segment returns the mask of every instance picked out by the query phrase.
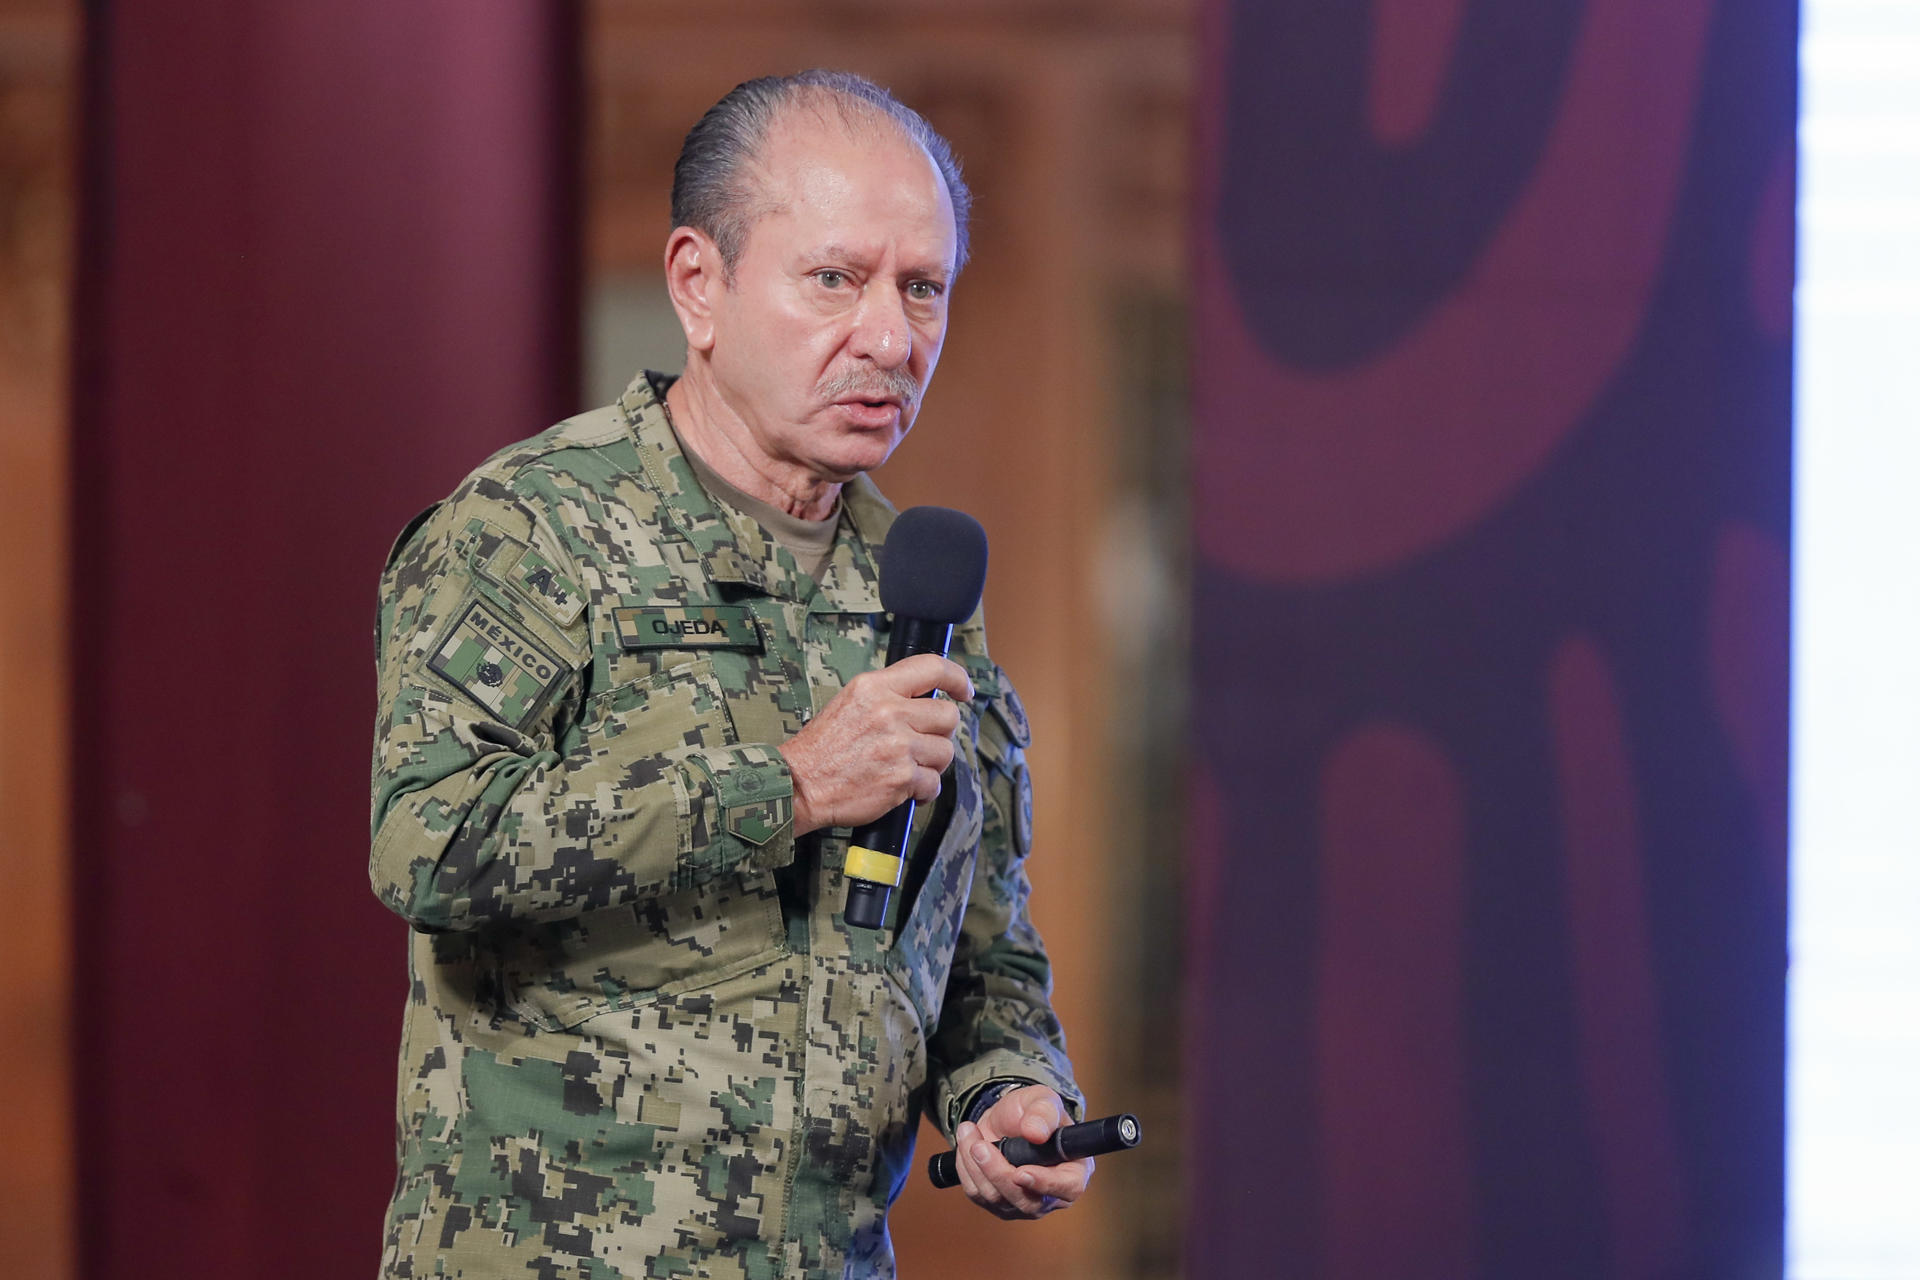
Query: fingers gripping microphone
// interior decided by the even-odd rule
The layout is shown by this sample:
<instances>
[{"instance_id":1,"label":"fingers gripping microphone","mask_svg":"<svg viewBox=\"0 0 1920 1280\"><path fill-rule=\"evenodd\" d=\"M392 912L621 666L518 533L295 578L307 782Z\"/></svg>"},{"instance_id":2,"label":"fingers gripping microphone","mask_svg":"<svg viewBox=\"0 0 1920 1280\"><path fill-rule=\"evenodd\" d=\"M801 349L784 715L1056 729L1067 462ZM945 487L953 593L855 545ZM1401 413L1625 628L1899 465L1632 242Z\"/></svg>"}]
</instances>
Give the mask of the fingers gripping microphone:
<instances>
[{"instance_id":1,"label":"fingers gripping microphone","mask_svg":"<svg viewBox=\"0 0 1920 1280\"><path fill-rule=\"evenodd\" d=\"M882 605L893 618L886 665L920 653L948 654L953 626L970 618L979 605L987 569L987 539L980 524L962 511L924 505L903 511L890 528L881 554L880 587ZM883 924L892 891L902 880L905 847L916 803L911 797L879 819L854 831L847 854L845 921L850 927L877 928Z\"/></svg>"},{"instance_id":2,"label":"fingers gripping microphone","mask_svg":"<svg viewBox=\"0 0 1920 1280\"><path fill-rule=\"evenodd\" d=\"M1010 1164L1051 1166L1079 1159L1133 1148L1139 1145L1142 1135L1140 1123L1133 1114L1122 1114L1060 1128L1045 1143L1035 1144L1019 1136L1004 1137L994 1144ZM931 1157L928 1166L929 1179L936 1188L944 1189L960 1184L956 1153L948 1150Z\"/></svg>"}]
</instances>

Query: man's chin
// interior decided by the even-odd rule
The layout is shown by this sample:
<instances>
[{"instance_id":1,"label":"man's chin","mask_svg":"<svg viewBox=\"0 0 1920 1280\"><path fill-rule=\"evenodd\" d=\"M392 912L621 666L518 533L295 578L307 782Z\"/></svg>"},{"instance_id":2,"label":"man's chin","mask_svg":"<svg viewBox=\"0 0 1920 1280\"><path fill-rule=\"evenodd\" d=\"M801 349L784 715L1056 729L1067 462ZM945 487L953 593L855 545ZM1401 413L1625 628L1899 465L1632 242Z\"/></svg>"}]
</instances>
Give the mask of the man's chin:
<instances>
[{"instance_id":1,"label":"man's chin","mask_svg":"<svg viewBox=\"0 0 1920 1280\"><path fill-rule=\"evenodd\" d=\"M904 436L904 430L892 426L884 430L866 430L840 433L834 442L834 447L815 462L837 482L844 483L859 475L878 468L888 460Z\"/></svg>"}]
</instances>

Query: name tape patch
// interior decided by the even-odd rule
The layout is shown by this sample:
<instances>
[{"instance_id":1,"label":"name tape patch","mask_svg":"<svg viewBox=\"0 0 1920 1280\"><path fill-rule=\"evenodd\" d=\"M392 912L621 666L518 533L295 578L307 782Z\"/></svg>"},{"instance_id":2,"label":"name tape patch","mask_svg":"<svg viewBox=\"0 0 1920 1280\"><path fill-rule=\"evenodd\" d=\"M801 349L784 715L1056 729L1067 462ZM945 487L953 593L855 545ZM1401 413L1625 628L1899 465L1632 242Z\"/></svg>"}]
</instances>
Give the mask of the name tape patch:
<instances>
[{"instance_id":1,"label":"name tape patch","mask_svg":"<svg viewBox=\"0 0 1920 1280\"><path fill-rule=\"evenodd\" d=\"M429 659L428 667L459 688L503 722L519 729L569 674L571 669L511 624L500 611L478 601L468 606Z\"/></svg>"},{"instance_id":2,"label":"name tape patch","mask_svg":"<svg viewBox=\"0 0 1920 1280\"><path fill-rule=\"evenodd\" d=\"M657 648L706 648L762 650L760 632L749 610L742 606L695 606L691 607L623 607L612 610L620 647L625 650Z\"/></svg>"}]
</instances>

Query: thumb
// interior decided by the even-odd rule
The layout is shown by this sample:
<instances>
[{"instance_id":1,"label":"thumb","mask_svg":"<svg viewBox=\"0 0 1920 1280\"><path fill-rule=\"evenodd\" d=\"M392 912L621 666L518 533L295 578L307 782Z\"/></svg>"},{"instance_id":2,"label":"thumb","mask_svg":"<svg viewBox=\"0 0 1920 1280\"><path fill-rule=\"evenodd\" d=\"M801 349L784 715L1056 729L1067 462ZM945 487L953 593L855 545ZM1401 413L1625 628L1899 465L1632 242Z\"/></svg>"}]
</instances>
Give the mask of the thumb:
<instances>
[{"instance_id":1,"label":"thumb","mask_svg":"<svg viewBox=\"0 0 1920 1280\"><path fill-rule=\"evenodd\" d=\"M1049 1092L1039 1092L1026 1100L1021 1126L1022 1136L1033 1142L1043 1142L1051 1136L1064 1120L1063 1109L1058 1099Z\"/></svg>"}]
</instances>

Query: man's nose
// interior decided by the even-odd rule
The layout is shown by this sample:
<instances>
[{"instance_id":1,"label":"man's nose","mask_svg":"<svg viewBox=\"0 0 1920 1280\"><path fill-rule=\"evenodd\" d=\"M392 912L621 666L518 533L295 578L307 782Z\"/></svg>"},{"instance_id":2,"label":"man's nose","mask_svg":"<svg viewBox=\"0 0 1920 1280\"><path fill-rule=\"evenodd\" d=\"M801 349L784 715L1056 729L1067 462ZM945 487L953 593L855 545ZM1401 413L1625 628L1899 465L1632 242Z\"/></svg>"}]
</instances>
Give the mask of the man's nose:
<instances>
[{"instance_id":1,"label":"man's nose","mask_svg":"<svg viewBox=\"0 0 1920 1280\"><path fill-rule=\"evenodd\" d=\"M912 339L903 304L894 289L875 287L868 289L861 302L849 344L850 354L868 359L881 368L891 369L903 366L910 356Z\"/></svg>"}]
</instances>

